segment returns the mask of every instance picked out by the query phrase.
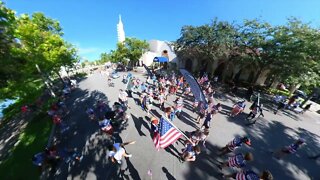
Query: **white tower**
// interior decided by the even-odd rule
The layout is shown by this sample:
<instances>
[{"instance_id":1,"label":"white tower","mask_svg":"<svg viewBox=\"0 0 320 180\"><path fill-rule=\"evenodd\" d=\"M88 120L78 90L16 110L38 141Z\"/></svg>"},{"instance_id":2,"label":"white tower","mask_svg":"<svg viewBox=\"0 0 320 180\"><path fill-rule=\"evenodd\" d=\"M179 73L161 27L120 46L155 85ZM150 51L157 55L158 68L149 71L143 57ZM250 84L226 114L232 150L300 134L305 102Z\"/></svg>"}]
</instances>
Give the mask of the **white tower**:
<instances>
[{"instance_id":1,"label":"white tower","mask_svg":"<svg viewBox=\"0 0 320 180\"><path fill-rule=\"evenodd\" d=\"M117 25L118 42L119 42L121 43L125 41L125 34L123 24L121 19L121 15L119 15L119 21Z\"/></svg>"}]
</instances>

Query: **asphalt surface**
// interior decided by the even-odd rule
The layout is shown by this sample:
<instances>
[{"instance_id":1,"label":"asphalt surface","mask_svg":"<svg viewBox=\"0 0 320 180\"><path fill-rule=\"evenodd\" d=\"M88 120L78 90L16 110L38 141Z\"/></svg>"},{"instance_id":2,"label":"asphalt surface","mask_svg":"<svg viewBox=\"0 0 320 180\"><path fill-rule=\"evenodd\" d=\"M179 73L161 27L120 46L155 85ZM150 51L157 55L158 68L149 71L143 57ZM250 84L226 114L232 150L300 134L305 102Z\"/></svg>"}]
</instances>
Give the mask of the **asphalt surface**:
<instances>
[{"instance_id":1,"label":"asphalt surface","mask_svg":"<svg viewBox=\"0 0 320 180\"><path fill-rule=\"evenodd\" d=\"M267 169L271 171L275 179L320 179L320 160L309 160L308 155L320 153L320 124L318 123L319 115L314 112L310 112L300 115L290 111L282 112L276 115L272 114L271 105L265 105L264 118L260 118L254 126L247 126L244 118L249 112L250 103L248 103L244 113L232 119L225 114L230 111L237 98L217 91L216 101L222 103L223 111L214 116L211 126L210 133L207 143L207 148L201 147L201 153L194 162L179 162L178 155L184 146L179 140L169 148L156 151L150 133L149 116L134 102L137 95L133 93L133 98L129 98L129 107L127 111L130 117L127 127L115 134L117 141L125 142L135 140L136 144L127 146L126 150L134 156L126 160L127 168L124 179L153 179L157 180L168 179L222 179L220 173L229 173L233 171L229 169L220 170L217 166L218 162L227 160L228 156L217 157L218 149L225 145L237 135L246 135L250 137L252 142L252 147L242 147L235 152L252 152L254 156L254 161L248 163L247 167L258 172ZM79 163L71 165L63 163L56 173L50 175L49 179L120 179L117 168L107 160L107 146L112 142L108 136L100 132L97 122L90 121L85 113L85 106L92 106L99 100L105 101L110 107L118 99L119 89L124 89L126 85L121 82L122 78L114 79L115 87L108 87L106 75L95 73L80 81L79 88L75 90L67 101L67 105L70 109L70 114L64 119L70 127L69 131L62 135L57 133L56 137L60 142L60 146L76 148L83 154L83 160ZM176 118L173 123L183 131L191 131L200 126L195 123L196 113L191 111L192 98L183 96L184 100L184 106L181 119ZM271 152L294 142L299 137L303 137L308 143L296 153L281 160L274 159ZM163 113L157 106L153 106L154 114L159 116ZM170 96L165 106L173 105L174 96ZM135 77L146 78L142 73L133 73Z\"/></svg>"}]
</instances>

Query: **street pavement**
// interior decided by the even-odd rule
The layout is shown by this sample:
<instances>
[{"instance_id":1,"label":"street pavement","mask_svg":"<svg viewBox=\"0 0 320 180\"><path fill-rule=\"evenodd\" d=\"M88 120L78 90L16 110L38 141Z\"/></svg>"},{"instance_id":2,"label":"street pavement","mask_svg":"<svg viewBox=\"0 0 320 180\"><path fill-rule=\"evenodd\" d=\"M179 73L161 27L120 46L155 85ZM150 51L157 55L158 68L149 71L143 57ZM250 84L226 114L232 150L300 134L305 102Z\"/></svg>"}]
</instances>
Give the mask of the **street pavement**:
<instances>
[{"instance_id":1,"label":"street pavement","mask_svg":"<svg viewBox=\"0 0 320 180\"><path fill-rule=\"evenodd\" d=\"M221 179L220 170L217 166L218 162L227 160L228 156L218 157L218 149L224 146L237 135L248 135L252 142L252 147L242 147L235 152L252 152L254 156L254 161L248 163L248 167L257 172L267 169L271 171L275 179L297 179L301 180L308 179L320 179L320 161L311 160L307 157L320 152L320 134L319 114L310 111L300 116L291 111L281 112L275 116L272 112L272 105L268 104L264 106L264 118L260 118L254 126L246 126L244 118L249 112L249 102L243 114L231 119L227 114L237 98L217 91L216 96L216 101L222 103L223 111L213 117L210 132L205 148L201 146L201 151L195 162L179 162L178 155L184 146L179 140L169 148L156 151L150 133L149 117L135 102L137 95L133 93L133 98L129 98L129 107L127 111L130 116L129 122L125 128L115 135L117 141L125 142L135 140L136 144L126 146L126 151L134 155L127 160L127 167L125 179L152 179L156 180L173 179L181 180L186 179ZM107 154L107 146L112 142L108 136L100 132L97 122L93 122L88 119L85 110L85 106L92 106L99 100L105 101L110 107L118 98L119 89L125 89L125 85L121 82L123 73L120 73L121 77L114 80L115 87L107 87L107 77L100 73L94 73L79 82L79 88L75 90L67 101L67 105L70 109L70 113L64 119L70 127L69 131L62 135L57 134L56 139L60 142L60 146L76 148L83 154L83 159L80 163L72 165L62 164L55 174L47 178L50 179L120 179L115 166L108 161ZM181 120L177 118L172 122L184 132L195 130L199 125L195 123L196 113L191 110L192 98L183 96L184 100L184 106ZM281 160L274 159L271 152L294 142L299 137L306 139L307 144L295 154L288 156ZM155 115L159 116L163 113L157 106L153 106ZM174 96L170 96L166 107L173 105ZM133 73L134 77L145 78L143 73ZM233 172L232 168L221 171L227 173Z\"/></svg>"}]
</instances>

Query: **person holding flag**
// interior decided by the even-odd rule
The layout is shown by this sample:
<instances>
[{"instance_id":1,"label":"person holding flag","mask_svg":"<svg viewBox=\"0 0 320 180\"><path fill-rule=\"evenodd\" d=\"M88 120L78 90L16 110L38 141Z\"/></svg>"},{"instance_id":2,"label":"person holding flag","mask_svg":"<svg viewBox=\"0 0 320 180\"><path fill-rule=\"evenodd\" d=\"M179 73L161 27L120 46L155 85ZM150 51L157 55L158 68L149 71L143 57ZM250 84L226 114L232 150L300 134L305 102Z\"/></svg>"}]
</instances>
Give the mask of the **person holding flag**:
<instances>
[{"instance_id":1,"label":"person holding flag","mask_svg":"<svg viewBox=\"0 0 320 180\"><path fill-rule=\"evenodd\" d=\"M160 121L158 127L158 131L154 133L154 136L153 141L155 145L156 149L165 148L172 144L182 136L186 136L177 128L164 116L163 115L160 119Z\"/></svg>"}]
</instances>

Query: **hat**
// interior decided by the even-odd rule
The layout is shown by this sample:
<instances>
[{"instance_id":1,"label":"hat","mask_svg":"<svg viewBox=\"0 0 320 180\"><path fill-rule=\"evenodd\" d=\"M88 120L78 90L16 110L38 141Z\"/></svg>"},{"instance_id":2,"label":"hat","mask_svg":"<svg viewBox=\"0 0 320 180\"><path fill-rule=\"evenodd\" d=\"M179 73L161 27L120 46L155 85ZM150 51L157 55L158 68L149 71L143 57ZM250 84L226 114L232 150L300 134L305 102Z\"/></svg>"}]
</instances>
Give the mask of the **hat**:
<instances>
[{"instance_id":1,"label":"hat","mask_svg":"<svg viewBox=\"0 0 320 180\"><path fill-rule=\"evenodd\" d=\"M152 117L151 119L151 123L154 124L159 124L159 121L156 117Z\"/></svg>"},{"instance_id":2,"label":"hat","mask_svg":"<svg viewBox=\"0 0 320 180\"><path fill-rule=\"evenodd\" d=\"M247 137L243 137L243 142L248 145L251 146L251 140Z\"/></svg>"}]
</instances>

